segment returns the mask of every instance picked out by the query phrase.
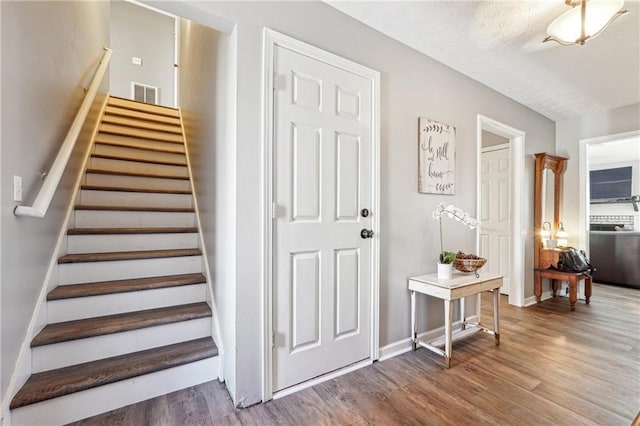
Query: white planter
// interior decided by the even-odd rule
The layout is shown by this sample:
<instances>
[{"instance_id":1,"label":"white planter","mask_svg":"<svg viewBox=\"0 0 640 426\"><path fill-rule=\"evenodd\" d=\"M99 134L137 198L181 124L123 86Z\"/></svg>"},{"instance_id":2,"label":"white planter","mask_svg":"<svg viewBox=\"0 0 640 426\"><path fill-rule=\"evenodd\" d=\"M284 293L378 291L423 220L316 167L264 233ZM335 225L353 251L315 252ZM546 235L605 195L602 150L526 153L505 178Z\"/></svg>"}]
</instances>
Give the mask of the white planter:
<instances>
[{"instance_id":1,"label":"white planter","mask_svg":"<svg viewBox=\"0 0 640 426\"><path fill-rule=\"evenodd\" d=\"M452 277L452 265L451 263L447 264L439 263L437 265L437 275L438 279L451 279Z\"/></svg>"}]
</instances>

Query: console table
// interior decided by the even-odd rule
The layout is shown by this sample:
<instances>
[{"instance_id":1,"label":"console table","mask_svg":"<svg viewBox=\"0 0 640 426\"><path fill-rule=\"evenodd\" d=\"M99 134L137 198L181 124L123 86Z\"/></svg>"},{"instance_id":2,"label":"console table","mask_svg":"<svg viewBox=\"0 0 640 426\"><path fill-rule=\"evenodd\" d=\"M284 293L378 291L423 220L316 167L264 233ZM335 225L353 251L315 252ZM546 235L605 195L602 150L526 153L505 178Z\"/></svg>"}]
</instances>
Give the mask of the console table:
<instances>
[{"instance_id":1,"label":"console table","mask_svg":"<svg viewBox=\"0 0 640 426\"><path fill-rule=\"evenodd\" d=\"M408 281L408 288L411 294L411 329L412 349L416 350L418 345L424 347L444 357L447 368L451 366L452 352L452 342L464 338L481 330L495 336L495 344L499 346L499 290L503 283L503 277L499 275L486 273L480 274L479 278L472 274L455 273L450 280L437 279L437 274L432 274L410 277ZM444 300L445 324L445 336L430 342L421 341L418 337L416 323L416 292ZM483 291L493 291L494 330L490 330L480 324L480 300L478 296L477 307L477 323L468 323L465 316L464 297L476 295ZM453 301L460 299L460 313L461 329L454 333L452 329L453 317ZM444 345L444 350L439 348Z\"/></svg>"}]
</instances>

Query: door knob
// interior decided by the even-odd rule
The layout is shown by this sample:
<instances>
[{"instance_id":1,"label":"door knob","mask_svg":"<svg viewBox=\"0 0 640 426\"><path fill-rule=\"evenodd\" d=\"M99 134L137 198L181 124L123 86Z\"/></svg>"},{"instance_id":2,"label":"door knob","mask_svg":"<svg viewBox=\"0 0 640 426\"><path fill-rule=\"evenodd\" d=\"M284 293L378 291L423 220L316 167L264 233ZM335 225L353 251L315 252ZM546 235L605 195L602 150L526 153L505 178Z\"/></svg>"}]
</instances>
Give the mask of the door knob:
<instances>
[{"instance_id":1,"label":"door knob","mask_svg":"<svg viewBox=\"0 0 640 426\"><path fill-rule=\"evenodd\" d=\"M360 234L362 239L372 238L374 233L373 230L362 229Z\"/></svg>"}]
</instances>

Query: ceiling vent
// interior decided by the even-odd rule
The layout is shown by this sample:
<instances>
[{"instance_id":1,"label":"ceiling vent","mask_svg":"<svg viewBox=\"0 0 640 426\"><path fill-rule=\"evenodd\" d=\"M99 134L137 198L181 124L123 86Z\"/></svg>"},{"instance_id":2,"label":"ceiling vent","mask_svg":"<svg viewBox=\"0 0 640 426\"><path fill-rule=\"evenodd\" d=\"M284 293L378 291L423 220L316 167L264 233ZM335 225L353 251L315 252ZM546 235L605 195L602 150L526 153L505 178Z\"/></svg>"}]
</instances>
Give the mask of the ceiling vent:
<instances>
[{"instance_id":1,"label":"ceiling vent","mask_svg":"<svg viewBox=\"0 0 640 426\"><path fill-rule=\"evenodd\" d=\"M158 87L133 82L131 83L132 91L132 99L136 101L153 104L158 104Z\"/></svg>"}]
</instances>

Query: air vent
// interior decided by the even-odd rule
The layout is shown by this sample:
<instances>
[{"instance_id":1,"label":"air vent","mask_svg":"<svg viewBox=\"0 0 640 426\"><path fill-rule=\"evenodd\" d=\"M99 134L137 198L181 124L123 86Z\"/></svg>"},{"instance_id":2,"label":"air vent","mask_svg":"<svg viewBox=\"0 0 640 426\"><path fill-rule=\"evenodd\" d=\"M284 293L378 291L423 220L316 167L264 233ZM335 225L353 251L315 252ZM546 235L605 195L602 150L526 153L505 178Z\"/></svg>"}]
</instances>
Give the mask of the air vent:
<instances>
[{"instance_id":1,"label":"air vent","mask_svg":"<svg viewBox=\"0 0 640 426\"><path fill-rule=\"evenodd\" d=\"M153 104L158 104L158 87L133 82L131 83L132 91L132 99L136 101Z\"/></svg>"}]
</instances>

